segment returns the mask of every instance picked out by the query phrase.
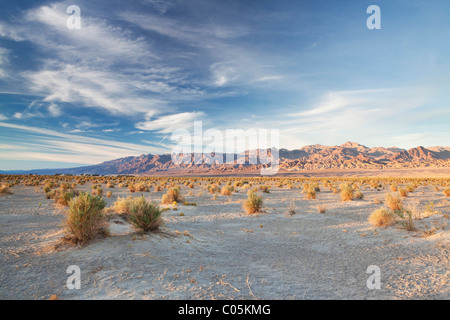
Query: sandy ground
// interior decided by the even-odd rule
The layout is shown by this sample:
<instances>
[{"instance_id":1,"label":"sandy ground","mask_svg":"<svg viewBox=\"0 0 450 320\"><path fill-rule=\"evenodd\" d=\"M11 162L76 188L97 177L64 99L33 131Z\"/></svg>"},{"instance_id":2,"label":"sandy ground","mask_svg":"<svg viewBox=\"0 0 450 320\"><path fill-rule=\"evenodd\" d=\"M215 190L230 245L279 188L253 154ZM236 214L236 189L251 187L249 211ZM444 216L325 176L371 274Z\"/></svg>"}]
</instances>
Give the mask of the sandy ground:
<instances>
[{"instance_id":1,"label":"sandy ground","mask_svg":"<svg viewBox=\"0 0 450 320\"><path fill-rule=\"evenodd\" d=\"M240 188L231 196L218 196L216 200L198 185L185 200L197 203L197 207L178 205L178 211L170 210L163 213L165 224L162 233L141 236L121 221L111 222L111 236L94 242L83 248L71 248L61 251L45 252L62 236L61 227L65 210L54 206L53 200L46 200L42 191L35 192L34 187L17 186L12 188L14 194L0 197L0 299L47 299L56 294L60 299L449 299L450 255L449 219L450 201L431 186L421 186L407 198L407 202L418 207L432 199L441 213L416 221L419 231L408 232L396 226L385 228L374 228L367 222L369 214L382 205L373 200L383 200L387 190L362 189L365 199L341 203L339 196L325 188L317 194L317 200L305 200L299 189L279 189L272 187L269 193L261 193L264 199L264 213L252 216L244 213L241 202L246 196L246 190ZM81 271L81 289L69 290L65 284L69 276L66 272L69 265L78 265ZM379 266L381 273L381 289L368 289L366 282L370 275L365 272L370 265ZM126 188L107 189L103 191L112 190L113 197L106 199L111 206L118 196L131 195ZM142 193L149 199L160 201L163 192ZM328 210L323 214L317 213L317 204L325 204ZM285 214L294 199L295 215ZM190 190L183 186L182 194L186 195ZM88 184L77 189L91 190ZM436 227L435 232L423 233Z\"/></svg>"}]
</instances>

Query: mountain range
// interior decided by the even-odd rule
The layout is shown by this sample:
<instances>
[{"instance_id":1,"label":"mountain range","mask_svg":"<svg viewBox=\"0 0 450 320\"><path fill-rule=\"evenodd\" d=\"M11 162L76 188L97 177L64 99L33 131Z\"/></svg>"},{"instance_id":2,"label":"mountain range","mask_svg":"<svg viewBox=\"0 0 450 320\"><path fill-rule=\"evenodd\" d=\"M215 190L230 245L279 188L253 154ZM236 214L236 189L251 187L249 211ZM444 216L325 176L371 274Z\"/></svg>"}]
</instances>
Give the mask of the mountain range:
<instances>
[{"instance_id":1,"label":"mountain range","mask_svg":"<svg viewBox=\"0 0 450 320\"><path fill-rule=\"evenodd\" d=\"M340 169L392 169L401 168L450 167L450 148L441 146L425 148L421 146L407 150L395 147L378 147L370 148L355 142L347 142L341 145L331 146L317 145L308 145L296 150L279 149L279 170L285 172L299 172L307 170ZM227 156L234 158L235 154L215 154L216 158L222 156L224 160L223 164L214 163L194 154L190 155L190 163L177 165L172 162L171 154L156 155L146 154L146 155L126 157L105 162L95 165L62 169L40 169L25 171L4 171L0 173L21 174L69 174L130 175L159 175L172 174L189 175L244 174L258 171L267 165L259 163L255 164L248 164L226 163ZM253 155L263 155L267 156L267 152L261 152L257 149L241 154L246 160Z\"/></svg>"}]
</instances>

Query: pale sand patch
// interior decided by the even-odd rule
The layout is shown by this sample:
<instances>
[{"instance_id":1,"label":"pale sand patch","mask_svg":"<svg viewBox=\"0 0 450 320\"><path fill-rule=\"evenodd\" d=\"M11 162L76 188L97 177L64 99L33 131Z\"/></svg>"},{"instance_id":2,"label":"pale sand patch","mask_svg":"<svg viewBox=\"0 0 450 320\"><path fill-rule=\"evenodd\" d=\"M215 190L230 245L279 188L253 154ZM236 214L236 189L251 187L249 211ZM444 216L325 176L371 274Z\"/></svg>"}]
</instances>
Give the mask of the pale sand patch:
<instances>
[{"instance_id":1,"label":"pale sand patch","mask_svg":"<svg viewBox=\"0 0 450 320\"><path fill-rule=\"evenodd\" d=\"M13 187L14 195L0 199L0 270L0 299L48 299L52 293L63 299L256 299L438 299L448 299L449 261L449 232L445 224L448 220L441 213L416 221L421 230L409 233L395 226L387 228L374 228L366 222L371 212L384 205L371 202L376 198L384 199L387 190L363 189L365 199L342 203L338 194L334 194L325 188L317 194L317 200L304 200L300 189L277 189L274 185L268 194L262 193L265 213L251 216L244 213L241 202L246 196L245 190L229 197L220 196L215 200L205 192L200 196L201 187L196 186L186 200L197 203L197 207L178 205L178 209L163 212L165 222L162 233L138 235L128 223L110 223L111 236L94 242L85 247L35 254L43 248L62 237L61 223L65 216L64 211L53 207L52 200L47 200L31 187ZM429 200L435 201L437 211L449 214L449 201L431 186L421 187L410 195L408 201L418 200L421 207ZM82 273L82 290L68 290L65 285L68 275L66 271L69 265L78 265ZM368 290L366 269L371 265L380 266L382 286L381 290ZM107 199L109 207L120 196L130 195L126 188L114 188L114 198ZM162 192L141 193L149 199L160 201ZM284 215L295 198L295 215ZM325 204L328 210L323 214L317 213L316 204ZM422 231L438 227L426 237ZM192 190L183 187L181 192L185 195ZM90 189L88 184L77 189Z\"/></svg>"}]
</instances>

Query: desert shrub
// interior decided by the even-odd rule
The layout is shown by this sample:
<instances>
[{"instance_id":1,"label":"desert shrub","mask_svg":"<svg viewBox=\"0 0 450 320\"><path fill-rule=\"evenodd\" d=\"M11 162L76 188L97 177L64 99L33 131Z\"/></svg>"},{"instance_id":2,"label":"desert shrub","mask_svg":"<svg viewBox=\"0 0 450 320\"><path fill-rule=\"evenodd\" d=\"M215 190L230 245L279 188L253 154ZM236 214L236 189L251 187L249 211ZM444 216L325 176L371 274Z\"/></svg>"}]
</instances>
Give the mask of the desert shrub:
<instances>
[{"instance_id":1,"label":"desert shrub","mask_svg":"<svg viewBox=\"0 0 450 320\"><path fill-rule=\"evenodd\" d=\"M231 195L234 190L234 188L230 186L229 186L225 185L227 186L223 186L221 190L221 194L227 196Z\"/></svg>"},{"instance_id":2,"label":"desert shrub","mask_svg":"<svg viewBox=\"0 0 450 320\"><path fill-rule=\"evenodd\" d=\"M149 187L144 183L137 183L135 186L135 191L140 192L149 192Z\"/></svg>"},{"instance_id":3,"label":"desert shrub","mask_svg":"<svg viewBox=\"0 0 450 320\"><path fill-rule=\"evenodd\" d=\"M107 191L106 197L110 198L112 195L113 195L111 191Z\"/></svg>"},{"instance_id":4,"label":"desert shrub","mask_svg":"<svg viewBox=\"0 0 450 320\"><path fill-rule=\"evenodd\" d=\"M391 195L393 194L388 194L386 197L386 199L385 204L393 211L401 211L403 207L403 205L402 200L398 197Z\"/></svg>"},{"instance_id":5,"label":"desert shrub","mask_svg":"<svg viewBox=\"0 0 450 320\"><path fill-rule=\"evenodd\" d=\"M408 190L405 188L401 188L400 187L399 192L402 197L407 197L408 195Z\"/></svg>"},{"instance_id":6,"label":"desert shrub","mask_svg":"<svg viewBox=\"0 0 450 320\"><path fill-rule=\"evenodd\" d=\"M413 214L411 210L403 209L401 210L395 210L394 213L398 219L398 223L402 226L402 228L408 231L413 231L417 230L414 224L413 219Z\"/></svg>"},{"instance_id":7,"label":"desert shrub","mask_svg":"<svg viewBox=\"0 0 450 320\"><path fill-rule=\"evenodd\" d=\"M78 193L79 192L69 191L68 191L60 189L59 192L57 192L54 198L55 203L62 206L68 206L71 199L75 197Z\"/></svg>"},{"instance_id":8,"label":"desert shrub","mask_svg":"<svg viewBox=\"0 0 450 320\"><path fill-rule=\"evenodd\" d=\"M303 183L303 188L302 192L305 193L307 193L310 188L310 184L309 183L305 183L304 185Z\"/></svg>"},{"instance_id":9,"label":"desert shrub","mask_svg":"<svg viewBox=\"0 0 450 320\"><path fill-rule=\"evenodd\" d=\"M136 199L131 203L130 212L128 218L131 224L137 229L143 232L147 232L157 230L162 224L162 219L161 217L162 211L156 202L147 202L143 196Z\"/></svg>"},{"instance_id":10,"label":"desert shrub","mask_svg":"<svg viewBox=\"0 0 450 320\"><path fill-rule=\"evenodd\" d=\"M97 196L102 196L103 192L103 190L101 186L102 185L96 184L91 187L92 189L92 195Z\"/></svg>"},{"instance_id":11,"label":"desert shrub","mask_svg":"<svg viewBox=\"0 0 450 320\"><path fill-rule=\"evenodd\" d=\"M181 195L180 188L178 187L173 187L169 189L166 194L163 195L161 202L164 204L170 204L174 202L175 200L178 204L178 202L184 202L185 198Z\"/></svg>"},{"instance_id":12,"label":"desert shrub","mask_svg":"<svg viewBox=\"0 0 450 320\"><path fill-rule=\"evenodd\" d=\"M263 202L262 198L252 191L249 191L247 195L248 195L248 199L244 202L243 207L247 212L247 213L252 214L259 212L261 209Z\"/></svg>"},{"instance_id":13,"label":"desert shrub","mask_svg":"<svg viewBox=\"0 0 450 320\"><path fill-rule=\"evenodd\" d=\"M72 188L71 184L70 184L66 182L62 182L60 185L60 189L63 190L67 190Z\"/></svg>"},{"instance_id":14,"label":"desert shrub","mask_svg":"<svg viewBox=\"0 0 450 320\"><path fill-rule=\"evenodd\" d=\"M129 214L130 212L131 205L132 203L134 198L130 196L129 197L123 198L119 197L114 203L112 208L115 213L120 214Z\"/></svg>"},{"instance_id":15,"label":"desert shrub","mask_svg":"<svg viewBox=\"0 0 450 320\"><path fill-rule=\"evenodd\" d=\"M360 200L364 198L364 197L363 193L359 190L358 190L354 192L354 198L356 199L360 199Z\"/></svg>"},{"instance_id":16,"label":"desert shrub","mask_svg":"<svg viewBox=\"0 0 450 320\"><path fill-rule=\"evenodd\" d=\"M268 186L264 185L263 185L259 187L260 190L265 193L270 193L269 188ZM292 184L291 187L292 189Z\"/></svg>"},{"instance_id":17,"label":"desert shrub","mask_svg":"<svg viewBox=\"0 0 450 320\"><path fill-rule=\"evenodd\" d=\"M316 209L317 209L319 213L323 213L322 214L326 212L327 208L328 207L324 204L320 204L322 205L317 205Z\"/></svg>"},{"instance_id":18,"label":"desert shrub","mask_svg":"<svg viewBox=\"0 0 450 320\"><path fill-rule=\"evenodd\" d=\"M77 191L68 191L65 189L55 189L46 193L46 198L49 199L53 199L56 204L63 206L68 206L70 200L80 193Z\"/></svg>"},{"instance_id":19,"label":"desert shrub","mask_svg":"<svg viewBox=\"0 0 450 320\"><path fill-rule=\"evenodd\" d=\"M340 189L341 200L344 201L352 201L354 197L354 190L351 184L347 183L343 183L345 184L341 184Z\"/></svg>"},{"instance_id":20,"label":"desert shrub","mask_svg":"<svg viewBox=\"0 0 450 320\"><path fill-rule=\"evenodd\" d=\"M306 199L315 199L316 197L316 191L314 187L311 186L305 191L306 195Z\"/></svg>"},{"instance_id":21,"label":"desert shrub","mask_svg":"<svg viewBox=\"0 0 450 320\"><path fill-rule=\"evenodd\" d=\"M395 224L395 217L392 211L391 211L386 208L380 208L376 210L369 216L369 223L377 227L384 227L389 226Z\"/></svg>"},{"instance_id":22,"label":"desert shrub","mask_svg":"<svg viewBox=\"0 0 450 320\"><path fill-rule=\"evenodd\" d=\"M450 197L450 188L446 188L443 192L446 197Z\"/></svg>"},{"instance_id":23,"label":"desert shrub","mask_svg":"<svg viewBox=\"0 0 450 320\"><path fill-rule=\"evenodd\" d=\"M207 189L210 194L216 194L214 193L218 192L219 188L217 184L210 184L212 185L208 185Z\"/></svg>"},{"instance_id":24,"label":"desert shrub","mask_svg":"<svg viewBox=\"0 0 450 320\"><path fill-rule=\"evenodd\" d=\"M392 192L396 192L398 189L398 188L396 184L392 184L390 187L390 189Z\"/></svg>"},{"instance_id":25,"label":"desert shrub","mask_svg":"<svg viewBox=\"0 0 450 320\"><path fill-rule=\"evenodd\" d=\"M1 196L8 195L12 195L13 193L8 186L6 186L2 185L1 187L0 185L0 194Z\"/></svg>"},{"instance_id":26,"label":"desert shrub","mask_svg":"<svg viewBox=\"0 0 450 320\"><path fill-rule=\"evenodd\" d=\"M83 192L69 201L69 205L67 218L65 222L66 230L77 244L84 245L99 234L104 232L105 228L104 217L102 211L106 207L106 202L99 196L95 196L85 192Z\"/></svg>"}]
</instances>

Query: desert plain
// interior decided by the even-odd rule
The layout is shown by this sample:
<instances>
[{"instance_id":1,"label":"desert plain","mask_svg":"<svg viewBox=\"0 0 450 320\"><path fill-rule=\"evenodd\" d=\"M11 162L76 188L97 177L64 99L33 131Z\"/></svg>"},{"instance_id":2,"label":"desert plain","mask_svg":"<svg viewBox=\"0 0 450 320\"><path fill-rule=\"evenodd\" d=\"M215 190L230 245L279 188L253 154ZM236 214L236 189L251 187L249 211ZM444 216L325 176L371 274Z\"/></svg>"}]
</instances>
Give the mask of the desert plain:
<instances>
[{"instance_id":1,"label":"desert plain","mask_svg":"<svg viewBox=\"0 0 450 320\"><path fill-rule=\"evenodd\" d=\"M402 175L392 176L351 177L350 173L340 177L277 177L269 178L247 177L162 177L136 178L148 186L148 191L131 191L126 185L131 177L56 177L57 181L72 183L75 190L91 192L94 184L102 185L102 198L107 202L108 234L83 245L60 245L65 233L63 225L68 209L45 196L43 178L16 176L8 189L13 193L0 196L0 299L198 299L281 299L285 300L326 299L448 299L450 295L450 234L449 230L450 198L443 193L450 183L447 170L431 177L410 171ZM163 225L155 232L137 232L130 223L112 210L115 202L121 198L142 196L166 208L162 215ZM413 186L407 196L401 198L403 205L413 213L413 230L408 231L400 220L389 226L377 227L369 222L370 214L385 205L387 195L399 193L390 189L393 184L400 188ZM263 200L261 211L250 215L242 208L249 190L254 190ZM186 203L161 204L161 199L168 189L175 185L179 186ZM350 183L363 194L363 198L342 201L338 187L345 182ZM67 268L74 265L80 268L81 289L69 289ZM381 285L377 288L367 286L371 276L370 265L379 268ZM304 191L304 184L312 184L317 187L314 199L308 199ZM222 195L219 188L227 184L234 186L231 195ZM218 191L210 193L207 187L212 184L219 185ZM113 179L113 187L106 184ZM163 185L157 192L156 185ZM7 183L3 175L1 183Z\"/></svg>"}]
</instances>

